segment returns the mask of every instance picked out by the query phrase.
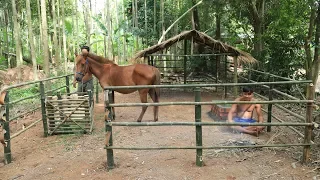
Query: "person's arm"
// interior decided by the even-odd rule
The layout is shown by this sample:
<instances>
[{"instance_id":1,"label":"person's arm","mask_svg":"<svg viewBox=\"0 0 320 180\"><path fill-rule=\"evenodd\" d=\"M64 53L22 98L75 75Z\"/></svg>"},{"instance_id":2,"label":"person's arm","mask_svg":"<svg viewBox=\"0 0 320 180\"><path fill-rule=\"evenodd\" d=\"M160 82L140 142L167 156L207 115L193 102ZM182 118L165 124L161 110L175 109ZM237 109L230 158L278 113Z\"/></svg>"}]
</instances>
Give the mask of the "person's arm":
<instances>
[{"instance_id":1,"label":"person's arm","mask_svg":"<svg viewBox=\"0 0 320 180\"><path fill-rule=\"evenodd\" d=\"M258 117L258 121L259 123L263 123L264 119L263 118L261 106L261 104L257 104L256 107L256 112Z\"/></svg>"},{"instance_id":2,"label":"person's arm","mask_svg":"<svg viewBox=\"0 0 320 180\"><path fill-rule=\"evenodd\" d=\"M233 115L236 113L237 109L237 104L232 104L230 111L229 109L228 118L228 122L233 122ZM238 101L240 99L237 99L234 101Z\"/></svg>"}]
</instances>

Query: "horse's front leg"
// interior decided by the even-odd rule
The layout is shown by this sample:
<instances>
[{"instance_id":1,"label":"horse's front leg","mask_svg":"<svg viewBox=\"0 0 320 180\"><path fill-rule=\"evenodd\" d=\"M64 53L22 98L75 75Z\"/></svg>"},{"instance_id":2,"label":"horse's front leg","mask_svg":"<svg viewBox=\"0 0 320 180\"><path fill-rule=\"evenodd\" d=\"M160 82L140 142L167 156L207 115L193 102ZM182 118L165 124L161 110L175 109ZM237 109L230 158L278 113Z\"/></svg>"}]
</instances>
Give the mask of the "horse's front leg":
<instances>
[{"instance_id":1,"label":"horse's front leg","mask_svg":"<svg viewBox=\"0 0 320 180\"><path fill-rule=\"evenodd\" d=\"M139 91L140 99L142 103L147 103L147 94L149 90L150 89L140 89ZM142 110L138 119L137 118L137 122L141 122L142 119L148 107L149 106L142 106Z\"/></svg>"}]
</instances>

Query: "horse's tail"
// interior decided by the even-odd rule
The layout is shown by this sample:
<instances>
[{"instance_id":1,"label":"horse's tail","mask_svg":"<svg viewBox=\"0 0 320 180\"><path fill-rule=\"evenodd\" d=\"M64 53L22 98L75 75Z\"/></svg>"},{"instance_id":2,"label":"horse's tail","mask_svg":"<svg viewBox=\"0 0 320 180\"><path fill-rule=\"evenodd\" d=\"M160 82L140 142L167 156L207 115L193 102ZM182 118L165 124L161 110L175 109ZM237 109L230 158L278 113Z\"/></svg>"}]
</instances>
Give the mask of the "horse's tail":
<instances>
[{"instance_id":1,"label":"horse's tail","mask_svg":"<svg viewBox=\"0 0 320 180\"><path fill-rule=\"evenodd\" d=\"M156 68L154 68L155 76L155 80L153 84L154 85L160 85L161 80L161 76L160 71ZM155 101L158 102L159 102L160 94L160 88L155 88Z\"/></svg>"}]
</instances>

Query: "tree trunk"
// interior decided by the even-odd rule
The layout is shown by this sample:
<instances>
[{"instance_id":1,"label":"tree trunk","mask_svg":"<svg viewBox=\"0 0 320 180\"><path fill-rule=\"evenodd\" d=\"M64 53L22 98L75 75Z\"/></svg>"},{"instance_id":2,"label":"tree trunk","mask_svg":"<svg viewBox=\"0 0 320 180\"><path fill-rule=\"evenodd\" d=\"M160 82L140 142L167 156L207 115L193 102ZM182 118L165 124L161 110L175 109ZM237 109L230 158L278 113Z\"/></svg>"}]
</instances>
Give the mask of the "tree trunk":
<instances>
[{"instance_id":1,"label":"tree trunk","mask_svg":"<svg viewBox=\"0 0 320 180\"><path fill-rule=\"evenodd\" d=\"M216 21L216 25L215 38L217 40L221 40L221 16L219 12L216 12L215 17Z\"/></svg>"},{"instance_id":2,"label":"tree trunk","mask_svg":"<svg viewBox=\"0 0 320 180\"><path fill-rule=\"evenodd\" d=\"M148 27L147 23L148 25L147 14L147 0L144 0L144 11L145 25L145 33L147 36L148 32ZM149 37L145 36L145 43L147 46L148 48L148 38Z\"/></svg>"},{"instance_id":3,"label":"tree trunk","mask_svg":"<svg viewBox=\"0 0 320 180\"><path fill-rule=\"evenodd\" d=\"M56 54L55 55L54 59L53 57L52 59L52 63L56 65L56 67L60 67L61 62L60 61L60 54L57 34L57 23L55 7L55 0L52 0L52 14L53 30L53 39L54 47L52 49L52 53Z\"/></svg>"},{"instance_id":4,"label":"tree trunk","mask_svg":"<svg viewBox=\"0 0 320 180\"><path fill-rule=\"evenodd\" d=\"M49 67L49 55L48 40L47 27L46 10L46 2L45 0L41 0L41 11L42 23L41 21L42 27L42 33L43 51L43 55L44 71L47 77L49 77L49 72L50 74Z\"/></svg>"},{"instance_id":5,"label":"tree trunk","mask_svg":"<svg viewBox=\"0 0 320 180\"><path fill-rule=\"evenodd\" d=\"M86 41L87 39L86 45L88 45L89 46L91 41L90 40L91 28L89 20L90 18L90 9L88 13L88 10L89 8L86 1L84 4L83 2L83 10L84 22L86 30Z\"/></svg>"},{"instance_id":6,"label":"tree trunk","mask_svg":"<svg viewBox=\"0 0 320 180\"><path fill-rule=\"evenodd\" d=\"M36 80L38 79L37 75L37 71L36 56L34 42L34 37L32 27L31 15L30 0L26 0L26 7L28 23L28 28L29 40L31 55L32 63L33 67L33 71L34 79Z\"/></svg>"},{"instance_id":7,"label":"tree trunk","mask_svg":"<svg viewBox=\"0 0 320 180\"><path fill-rule=\"evenodd\" d=\"M78 0L73 1L75 2L75 12L74 16L75 14L76 26L76 34L75 49L75 53L76 51L75 55L76 54L81 53L77 50L79 50L79 38L80 40L79 35L79 29L78 26L79 28L78 14L77 16L78 12Z\"/></svg>"},{"instance_id":8,"label":"tree trunk","mask_svg":"<svg viewBox=\"0 0 320 180\"><path fill-rule=\"evenodd\" d=\"M10 47L9 42L8 29L9 25L8 20L8 9L6 9L4 13L5 19L5 24L4 33L6 34L5 38L6 37L5 41L6 43L6 51L9 52L9 45ZM5 57L7 60L7 67L10 68L11 66L9 55L6 55ZM7 4L8 6L8 3Z\"/></svg>"},{"instance_id":9,"label":"tree trunk","mask_svg":"<svg viewBox=\"0 0 320 180\"><path fill-rule=\"evenodd\" d=\"M198 13L197 9L198 9L196 6L194 9L193 7L192 14L192 18L193 16L192 21L192 25L193 29L198 30L200 30L200 22ZM192 6L195 6L196 4L196 0L192 0Z\"/></svg>"},{"instance_id":10,"label":"tree trunk","mask_svg":"<svg viewBox=\"0 0 320 180\"><path fill-rule=\"evenodd\" d=\"M136 29L139 29L138 20L138 10L137 1L139 0L134 0L135 6L135 16L134 21L135 19L135 25ZM136 37L135 45L136 43L135 48L136 48L134 53L138 51L139 49L139 36L138 35L134 36Z\"/></svg>"},{"instance_id":11,"label":"tree trunk","mask_svg":"<svg viewBox=\"0 0 320 180\"><path fill-rule=\"evenodd\" d=\"M265 0L252 0L249 2L248 9L250 10L252 21L251 23L254 29L254 53L258 58L261 57L263 49L263 41L262 37L263 33L264 14L265 8Z\"/></svg>"},{"instance_id":12,"label":"tree trunk","mask_svg":"<svg viewBox=\"0 0 320 180\"><path fill-rule=\"evenodd\" d=\"M156 23L157 17L156 19L156 14L157 10L156 12L157 7L156 9L157 5L157 2L156 4L157 0L154 0L154 10L153 15L154 13L153 21L154 19L153 26L153 32L156 32L157 28L156 29L157 25L157 21Z\"/></svg>"},{"instance_id":13,"label":"tree trunk","mask_svg":"<svg viewBox=\"0 0 320 180\"><path fill-rule=\"evenodd\" d=\"M126 53L127 46L126 37L126 29L128 29L128 25L125 13L125 11L124 2L122 5L123 16L123 20L125 24L126 22L126 27L123 31L123 60L125 61L127 60Z\"/></svg>"},{"instance_id":14,"label":"tree trunk","mask_svg":"<svg viewBox=\"0 0 320 180\"><path fill-rule=\"evenodd\" d=\"M111 10L110 5L111 5L110 0L106 0L106 20L107 32L108 30L107 35L107 57L113 59L113 53L112 36L112 29L110 11Z\"/></svg>"},{"instance_id":15,"label":"tree trunk","mask_svg":"<svg viewBox=\"0 0 320 180\"><path fill-rule=\"evenodd\" d=\"M317 17L315 21L316 28L315 37L315 41L314 48L315 46L314 55L314 59L312 65L312 80L314 85L318 84L317 83L319 72L320 61L319 56L319 47L320 29L320 6L318 6L317 15Z\"/></svg>"},{"instance_id":16,"label":"tree trunk","mask_svg":"<svg viewBox=\"0 0 320 180\"><path fill-rule=\"evenodd\" d=\"M39 27L40 33L38 36L39 38L38 45L38 49L37 47L38 51L38 54L41 54L42 48L41 49L42 35L42 30L41 26L42 28L41 21L41 15L40 4L40 0L37 0L38 17L40 25L39 23Z\"/></svg>"},{"instance_id":17,"label":"tree trunk","mask_svg":"<svg viewBox=\"0 0 320 180\"><path fill-rule=\"evenodd\" d=\"M192 25L193 29L200 31L200 22L198 13L198 9L196 6L192 11ZM194 71L197 72L207 71L207 67L206 60L204 57L198 57L199 61L197 62L197 66L196 66ZM193 40L192 38L191 49L192 55L194 51L195 52L198 54L202 54L204 51L204 46L193 42ZM195 6L196 4L196 0L192 0L192 6Z\"/></svg>"},{"instance_id":18,"label":"tree trunk","mask_svg":"<svg viewBox=\"0 0 320 180\"><path fill-rule=\"evenodd\" d=\"M62 16L62 28L63 44L63 58L62 58L64 62L64 70L66 74L67 71L67 50L66 41L65 26L65 12L64 8L65 8L64 0L61 0Z\"/></svg>"},{"instance_id":19,"label":"tree trunk","mask_svg":"<svg viewBox=\"0 0 320 180\"><path fill-rule=\"evenodd\" d=\"M20 68L23 62L22 60L22 56L20 40L21 39L20 34L20 26L18 22L18 17L17 13L15 0L11 0L12 6L13 17L12 15L14 26L14 32L16 47L16 55L17 53L16 59L18 67ZM19 69L18 74L18 79L20 83L21 77L21 72Z\"/></svg>"}]
</instances>

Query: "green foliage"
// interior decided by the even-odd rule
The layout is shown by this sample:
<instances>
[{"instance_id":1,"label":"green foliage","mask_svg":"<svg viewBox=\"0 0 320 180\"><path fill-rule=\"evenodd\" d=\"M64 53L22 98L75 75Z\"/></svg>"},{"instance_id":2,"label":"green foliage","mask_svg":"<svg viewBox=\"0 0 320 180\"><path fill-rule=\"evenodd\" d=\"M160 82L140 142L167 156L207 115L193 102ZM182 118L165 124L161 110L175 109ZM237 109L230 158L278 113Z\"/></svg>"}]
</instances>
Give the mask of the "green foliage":
<instances>
[{"instance_id":1,"label":"green foliage","mask_svg":"<svg viewBox=\"0 0 320 180\"><path fill-rule=\"evenodd\" d=\"M105 27L105 23L102 22L102 18L101 16L97 17L98 16L94 16L92 17L93 19L97 24L101 32L104 36L108 36L108 31L106 25Z\"/></svg>"}]
</instances>

